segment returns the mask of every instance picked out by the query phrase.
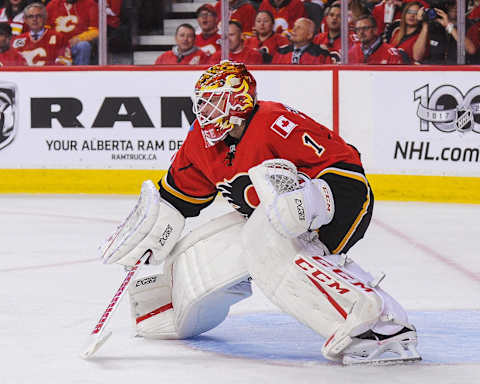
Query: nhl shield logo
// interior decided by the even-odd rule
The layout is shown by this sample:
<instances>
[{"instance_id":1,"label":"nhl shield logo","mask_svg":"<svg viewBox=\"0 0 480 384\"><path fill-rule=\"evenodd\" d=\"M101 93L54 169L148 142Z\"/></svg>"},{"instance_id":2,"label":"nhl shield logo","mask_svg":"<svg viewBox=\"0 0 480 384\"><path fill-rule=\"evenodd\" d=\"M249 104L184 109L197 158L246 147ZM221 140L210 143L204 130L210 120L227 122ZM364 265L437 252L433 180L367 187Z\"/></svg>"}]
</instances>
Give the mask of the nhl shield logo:
<instances>
[{"instance_id":1,"label":"nhl shield logo","mask_svg":"<svg viewBox=\"0 0 480 384\"><path fill-rule=\"evenodd\" d=\"M7 82L0 82L0 150L9 145L14 140L16 133L18 115L16 103L17 97L17 88L15 84Z\"/></svg>"},{"instance_id":2,"label":"nhl shield logo","mask_svg":"<svg viewBox=\"0 0 480 384\"><path fill-rule=\"evenodd\" d=\"M472 109L468 107L463 106L459 107L456 108L456 117L455 124L457 131L462 132L466 132L472 130L474 122L474 117Z\"/></svg>"}]
</instances>

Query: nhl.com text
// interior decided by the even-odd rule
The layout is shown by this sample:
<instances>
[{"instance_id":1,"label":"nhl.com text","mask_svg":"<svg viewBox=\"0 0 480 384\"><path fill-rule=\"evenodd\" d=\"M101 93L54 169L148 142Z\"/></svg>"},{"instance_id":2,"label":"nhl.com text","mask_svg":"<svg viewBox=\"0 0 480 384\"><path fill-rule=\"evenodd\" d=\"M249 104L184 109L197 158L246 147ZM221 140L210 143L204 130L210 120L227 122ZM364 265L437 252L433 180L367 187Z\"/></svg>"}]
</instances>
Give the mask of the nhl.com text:
<instances>
[{"instance_id":1,"label":"nhl.com text","mask_svg":"<svg viewBox=\"0 0 480 384\"><path fill-rule=\"evenodd\" d=\"M393 153L393 159L396 160L428 161L453 162L478 163L480 158L480 147L459 147L451 146L435 147L430 141L413 141L396 141Z\"/></svg>"}]
</instances>

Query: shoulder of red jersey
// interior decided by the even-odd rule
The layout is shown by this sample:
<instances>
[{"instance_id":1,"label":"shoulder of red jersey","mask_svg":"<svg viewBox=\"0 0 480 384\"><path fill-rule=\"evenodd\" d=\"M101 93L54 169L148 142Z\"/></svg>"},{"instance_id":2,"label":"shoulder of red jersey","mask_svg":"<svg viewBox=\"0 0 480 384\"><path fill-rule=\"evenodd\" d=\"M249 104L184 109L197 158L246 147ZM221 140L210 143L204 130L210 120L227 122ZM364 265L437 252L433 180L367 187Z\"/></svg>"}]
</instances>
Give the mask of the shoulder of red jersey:
<instances>
[{"instance_id":1,"label":"shoulder of red jersey","mask_svg":"<svg viewBox=\"0 0 480 384\"><path fill-rule=\"evenodd\" d=\"M201 130L200 125L197 119L195 119L193 123L191 125L187 134L185 141L192 142L201 143L202 146L204 146L203 137Z\"/></svg>"},{"instance_id":2,"label":"shoulder of red jersey","mask_svg":"<svg viewBox=\"0 0 480 384\"><path fill-rule=\"evenodd\" d=\"M275 138L273 137L286 139L300 126L304 127L306 124L310 125L312 121L308 116L292 107L278 102L266 101L259 101L259 107L256 114L257 121L261 122L265 132L265 136ZM261 129L259 126L254 129Z\"/></svg>"},{"instance_id":3,"label":"shoulder of red jersey","mask_svg":"<svg viewBox=\"0 0 480 384\"><path fill-rule=\"evenodd\" d=\"M48 10L57 6L58 6L58 4L63 0L51 0L46 6L47 10Z\"/></svg>"}]
</instances>

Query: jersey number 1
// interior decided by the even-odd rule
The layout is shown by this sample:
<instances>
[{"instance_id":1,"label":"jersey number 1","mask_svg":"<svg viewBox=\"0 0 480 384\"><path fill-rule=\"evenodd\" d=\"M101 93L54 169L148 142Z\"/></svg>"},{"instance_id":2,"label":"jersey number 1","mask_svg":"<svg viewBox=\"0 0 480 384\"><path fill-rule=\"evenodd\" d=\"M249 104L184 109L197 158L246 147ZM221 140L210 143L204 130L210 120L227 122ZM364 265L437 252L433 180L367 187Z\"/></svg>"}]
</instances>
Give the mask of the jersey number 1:
<instances>
[{"instance_id":1,"label":"jersey number 1","mask_svg":"<svg viewBox=\"0 0 480 384\"><path fill-rule=\"evenodd\" d=\"M322 156L323 152L325 151L324 147L319 144L311 137L306 133L304 133L302 139L303 137L303 141L304 145L305 145L312 148L316 153L318 157Z\"/></svg>"}]
</instances>

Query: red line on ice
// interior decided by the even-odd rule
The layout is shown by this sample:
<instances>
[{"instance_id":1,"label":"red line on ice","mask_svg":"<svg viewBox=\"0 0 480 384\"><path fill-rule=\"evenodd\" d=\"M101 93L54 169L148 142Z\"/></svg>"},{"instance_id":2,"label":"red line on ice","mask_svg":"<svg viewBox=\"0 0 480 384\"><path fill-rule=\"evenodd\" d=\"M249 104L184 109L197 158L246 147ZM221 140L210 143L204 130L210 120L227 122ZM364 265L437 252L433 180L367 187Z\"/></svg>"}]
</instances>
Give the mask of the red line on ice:
<instances>
[{"instance_id":1,"label":"red line on ice","mask_svg":"<svg viewBox=\"0 0 480 384\"><path fill-rule=\"evenodd\" d=\"M480 282L480 274L471 271L456 263L448 257L443 255L435 250L426 245L419 242L413 238L389 225L384 222L377 219L372 219L376 224L391 234L406 241L430 256L446 265L467 276L471 279L476 282Z\"/></svg>"}]
</instances>

